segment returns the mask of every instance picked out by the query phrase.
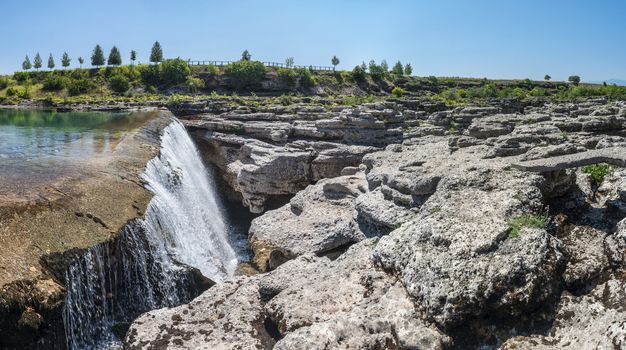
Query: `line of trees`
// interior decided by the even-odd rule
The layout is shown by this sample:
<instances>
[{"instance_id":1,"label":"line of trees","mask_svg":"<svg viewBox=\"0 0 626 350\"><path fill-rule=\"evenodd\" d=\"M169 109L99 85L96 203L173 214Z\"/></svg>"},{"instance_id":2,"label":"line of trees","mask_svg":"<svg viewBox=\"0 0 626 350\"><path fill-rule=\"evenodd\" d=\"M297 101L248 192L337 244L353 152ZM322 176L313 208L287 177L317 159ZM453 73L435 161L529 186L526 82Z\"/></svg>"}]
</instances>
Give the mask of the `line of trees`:
<instances>
[{"instance_id":1,"label":"line of trees","mask_svg":"<svg viewBox=\"0 0 626 350\"><path fill-rule=\"evenodd\" d=\"M115 46L112 47L110 51L107 59L105 59L104 51L100 45L96 45L91 56L91 66L98 67L105 65L105 63L110 66L118 66L122 64L122 58L120 50ZM40 54L36 53L35 57L32 63L28 55L26 55L24 60L22 63L22 70L27 71L33 68L38 71L43 65L42 59ZM163 51L160 44L157 40L152 47L150 57L150 62L155 63L159 63L163 61ZM64 52L61 59L61 64L64 68L68 68L71 64L72 60L67 52ZM54 69L56 65L53 55L50 53L47 64L47 66L50 70ZM131 64L134 64L137 59L137 52L134 50L130 50L130 58ZM77 58L81 69L84 62L84 58L82 56Z\"/></svg>"}]
</instances>

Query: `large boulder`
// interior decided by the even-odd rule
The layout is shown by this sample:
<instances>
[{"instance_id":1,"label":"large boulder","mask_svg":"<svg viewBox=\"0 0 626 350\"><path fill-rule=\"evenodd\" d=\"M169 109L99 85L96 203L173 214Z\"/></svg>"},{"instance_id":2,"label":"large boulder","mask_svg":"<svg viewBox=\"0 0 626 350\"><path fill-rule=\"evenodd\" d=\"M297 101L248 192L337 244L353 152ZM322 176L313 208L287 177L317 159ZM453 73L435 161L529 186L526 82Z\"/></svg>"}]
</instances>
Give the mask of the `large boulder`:
<instances>
[{"instance_id":1,"label":"large boulder","mask_svg":"<svg viewBox=\"0 0 626 350\"><path fill-rule=\"evenodd\" d=\"M363 172L357 174L322 180L314 185L310 185L305 189L296 194L289 203L278 209L269 211L252 221L250 232L250 242L255 254L255 261L258 267L263 271L274 268L284 261L306 253L325 254L333 250L359 241L365 238L354 219L355 199L366 191L367 184Z\"/></svg>"},{"instance_id":2,"label":"large boulder","mask_svg":"<svg viewBox=\"0 0 626 350\"><path fill-rule=\"evenodd\" d=\"M377 241L370 239L353 246L335 261L308 254L288 262L270 273L251 277L240 277L213 287L187 305L148 312L135 321L128 332L125 342L126 349L298 349L442 349L450 345L450 339L433 326L421 320L418 311L402 286L392 277L375 267L370 255Z\"/></svg>"}]
</instances>

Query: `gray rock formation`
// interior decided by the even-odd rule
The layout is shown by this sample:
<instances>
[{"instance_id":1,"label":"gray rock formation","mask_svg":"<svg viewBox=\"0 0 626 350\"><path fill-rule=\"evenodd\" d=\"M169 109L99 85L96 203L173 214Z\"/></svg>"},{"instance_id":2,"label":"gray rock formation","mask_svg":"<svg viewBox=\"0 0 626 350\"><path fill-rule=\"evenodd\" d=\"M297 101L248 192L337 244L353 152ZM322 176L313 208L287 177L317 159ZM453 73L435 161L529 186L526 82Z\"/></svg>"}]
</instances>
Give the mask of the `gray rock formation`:
<instances>
[{"instance_id":1,"label":"gray rock formation","mask_svg":"<svg viewBox=\"0 0 626 350\"><path fill-rule=\"evenodd\" d=\"M374 238L351 247L346 253L334 261L309 255L302 256L286 263L270 273L252 277L241 277L213 287L188 305L146 313L133 323L126 338L126 349L147 349L161 347L171 349L316 349L417 349L443 349L451 340L436 328L422 321L410 298L396 280L373 265L371 251L377 242Z\"/></svg>"},{"instance_id":2,"label":"gray rock formation","mask_svg":"<svg viewBox=\"0 0 626 350\"><path fill-rule=\"evenodd\" d=\"M598 286L588 295L577 297L566 293L560 301L552 330L548 336L516 337L508 340L500 349L505 350L546 349L623 349L626 345L626 311L624 304L626 297L626 283L622 280L612 279L607 282Z\"/></svg>"},{"instance_id":3,"label":"gray rock formation","mask_svg":"<svg viewBox=\"0 0 626 350\"><path fill-rule=\"evenodd\" d=\"M188 305L146 313L132 325L126 340L128 349L155 347L213 349L255 348L296 349L443 349L490 341L506 349L624 347L623 282L620 277L626 262L625 181L623 170L615 170L597 187L587 174L569 169L599 162L625 166L626 103L601 100L553 104L488 101L493 105L450 108L404 100L357 106L231 106L206 103L184 121L205 148L205 156L254 213L265 211L265 201L276 196L294 195L289 202L254 219L249 233L255 264L265 273L216 285ZM542 335L546 328L535 328L527 319L550 317L556 307L557 313L549 335ZM516 327L497 323L487 325L488 320L505 320Z\"/></svg>"}]
</instances>

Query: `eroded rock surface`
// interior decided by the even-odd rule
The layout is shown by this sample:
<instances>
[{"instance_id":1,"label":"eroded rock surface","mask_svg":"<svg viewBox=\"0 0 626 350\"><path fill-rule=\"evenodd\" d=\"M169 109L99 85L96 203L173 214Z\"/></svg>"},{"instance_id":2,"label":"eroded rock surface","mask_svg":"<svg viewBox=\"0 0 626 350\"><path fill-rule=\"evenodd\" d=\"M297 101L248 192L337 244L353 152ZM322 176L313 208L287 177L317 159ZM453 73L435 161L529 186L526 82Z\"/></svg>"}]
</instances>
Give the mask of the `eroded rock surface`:
<instances>
[{"instance_id":1,"label":"eroded rock surface","mask_svg":"<svg viewBox=\"0 0 626 350\"><path fill-rule=\"evenodd\" d=\"M264 212L266 200L278 195L295 195L290 202L255 219L249 232L257 266L265 273L216 285L188 306L150 312L134 323L127 337L128 348L167 348L386 349L431 349L495 347L514 348L574 348L623 346L623 282L621 277L625 261L624 204L624 171L614 168L599 185L587 173L563 168L608 161L606 157L590 159L588 154L614 155L626 142L626 104L593 99L580 102L523 104L512 101L488 101L493 105L450 108L402 100L356 107L261 107L195 106L202 114L188 117L186 123L206 148L206 157L254 212ZM513 164L539 164L545 168L519 170Z\"/></svg>"},{"instance_id":2,"label":"eroded rock surface","mask_svg":"<svg viewBox=\"0 0 626 350\"><path fill-rule=\"evenodd\" d=\"M374 238L355 245L335 261L311 255L305 255L284 264L268 274L251 277L241 277L213 287L191 303L176 308L157 310L145 314L135 321L126 338L126 349L155 349L161 347L172 349L254 349L265 348L286 349L350 349L354 348L383 349L442 349L451 341L435 327L421 320L411 300L396 279L375 267L371 258L371 251L376 243Z\"/></svg>"}]
</instances>

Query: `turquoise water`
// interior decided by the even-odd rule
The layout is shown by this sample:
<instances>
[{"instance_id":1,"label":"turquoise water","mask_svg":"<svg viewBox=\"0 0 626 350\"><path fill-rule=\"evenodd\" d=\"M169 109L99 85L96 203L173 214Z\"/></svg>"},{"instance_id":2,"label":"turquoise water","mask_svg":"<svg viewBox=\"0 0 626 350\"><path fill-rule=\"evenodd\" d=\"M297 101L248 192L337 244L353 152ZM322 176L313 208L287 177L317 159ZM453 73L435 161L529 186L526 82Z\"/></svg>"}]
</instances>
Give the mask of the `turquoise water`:
<instances>
[{"instance_id":1,"label":"turquoise water","mask_svg":"<svg viewBox=\"0 0 626 350\"><path fill-rule=\"evenodd\" d=\"M0 109L0 192L10 191L13 187L28 187L30 183L61 176L67 172L79 169L90 160L100 157L106 157L111 154L124 134L139 127L155 114L148 112L124 113L94 112L64 112L28 110Z\"/></svg>"},{"instance_id":2,"label":"turquoise water","mask_svg":"<svg viewBox=\"0 0 626 350\"><path fill-rule=\"evenodd\" d=\"M75 158L80 157L91 157L95 155L105 155L112 151L112 145L126 131L130 130L147 117L145 113L70 112L6 110L0 109L0 159L17 159L28 161L49 156L55 156Z\"/></svg>"}]
</instances>

